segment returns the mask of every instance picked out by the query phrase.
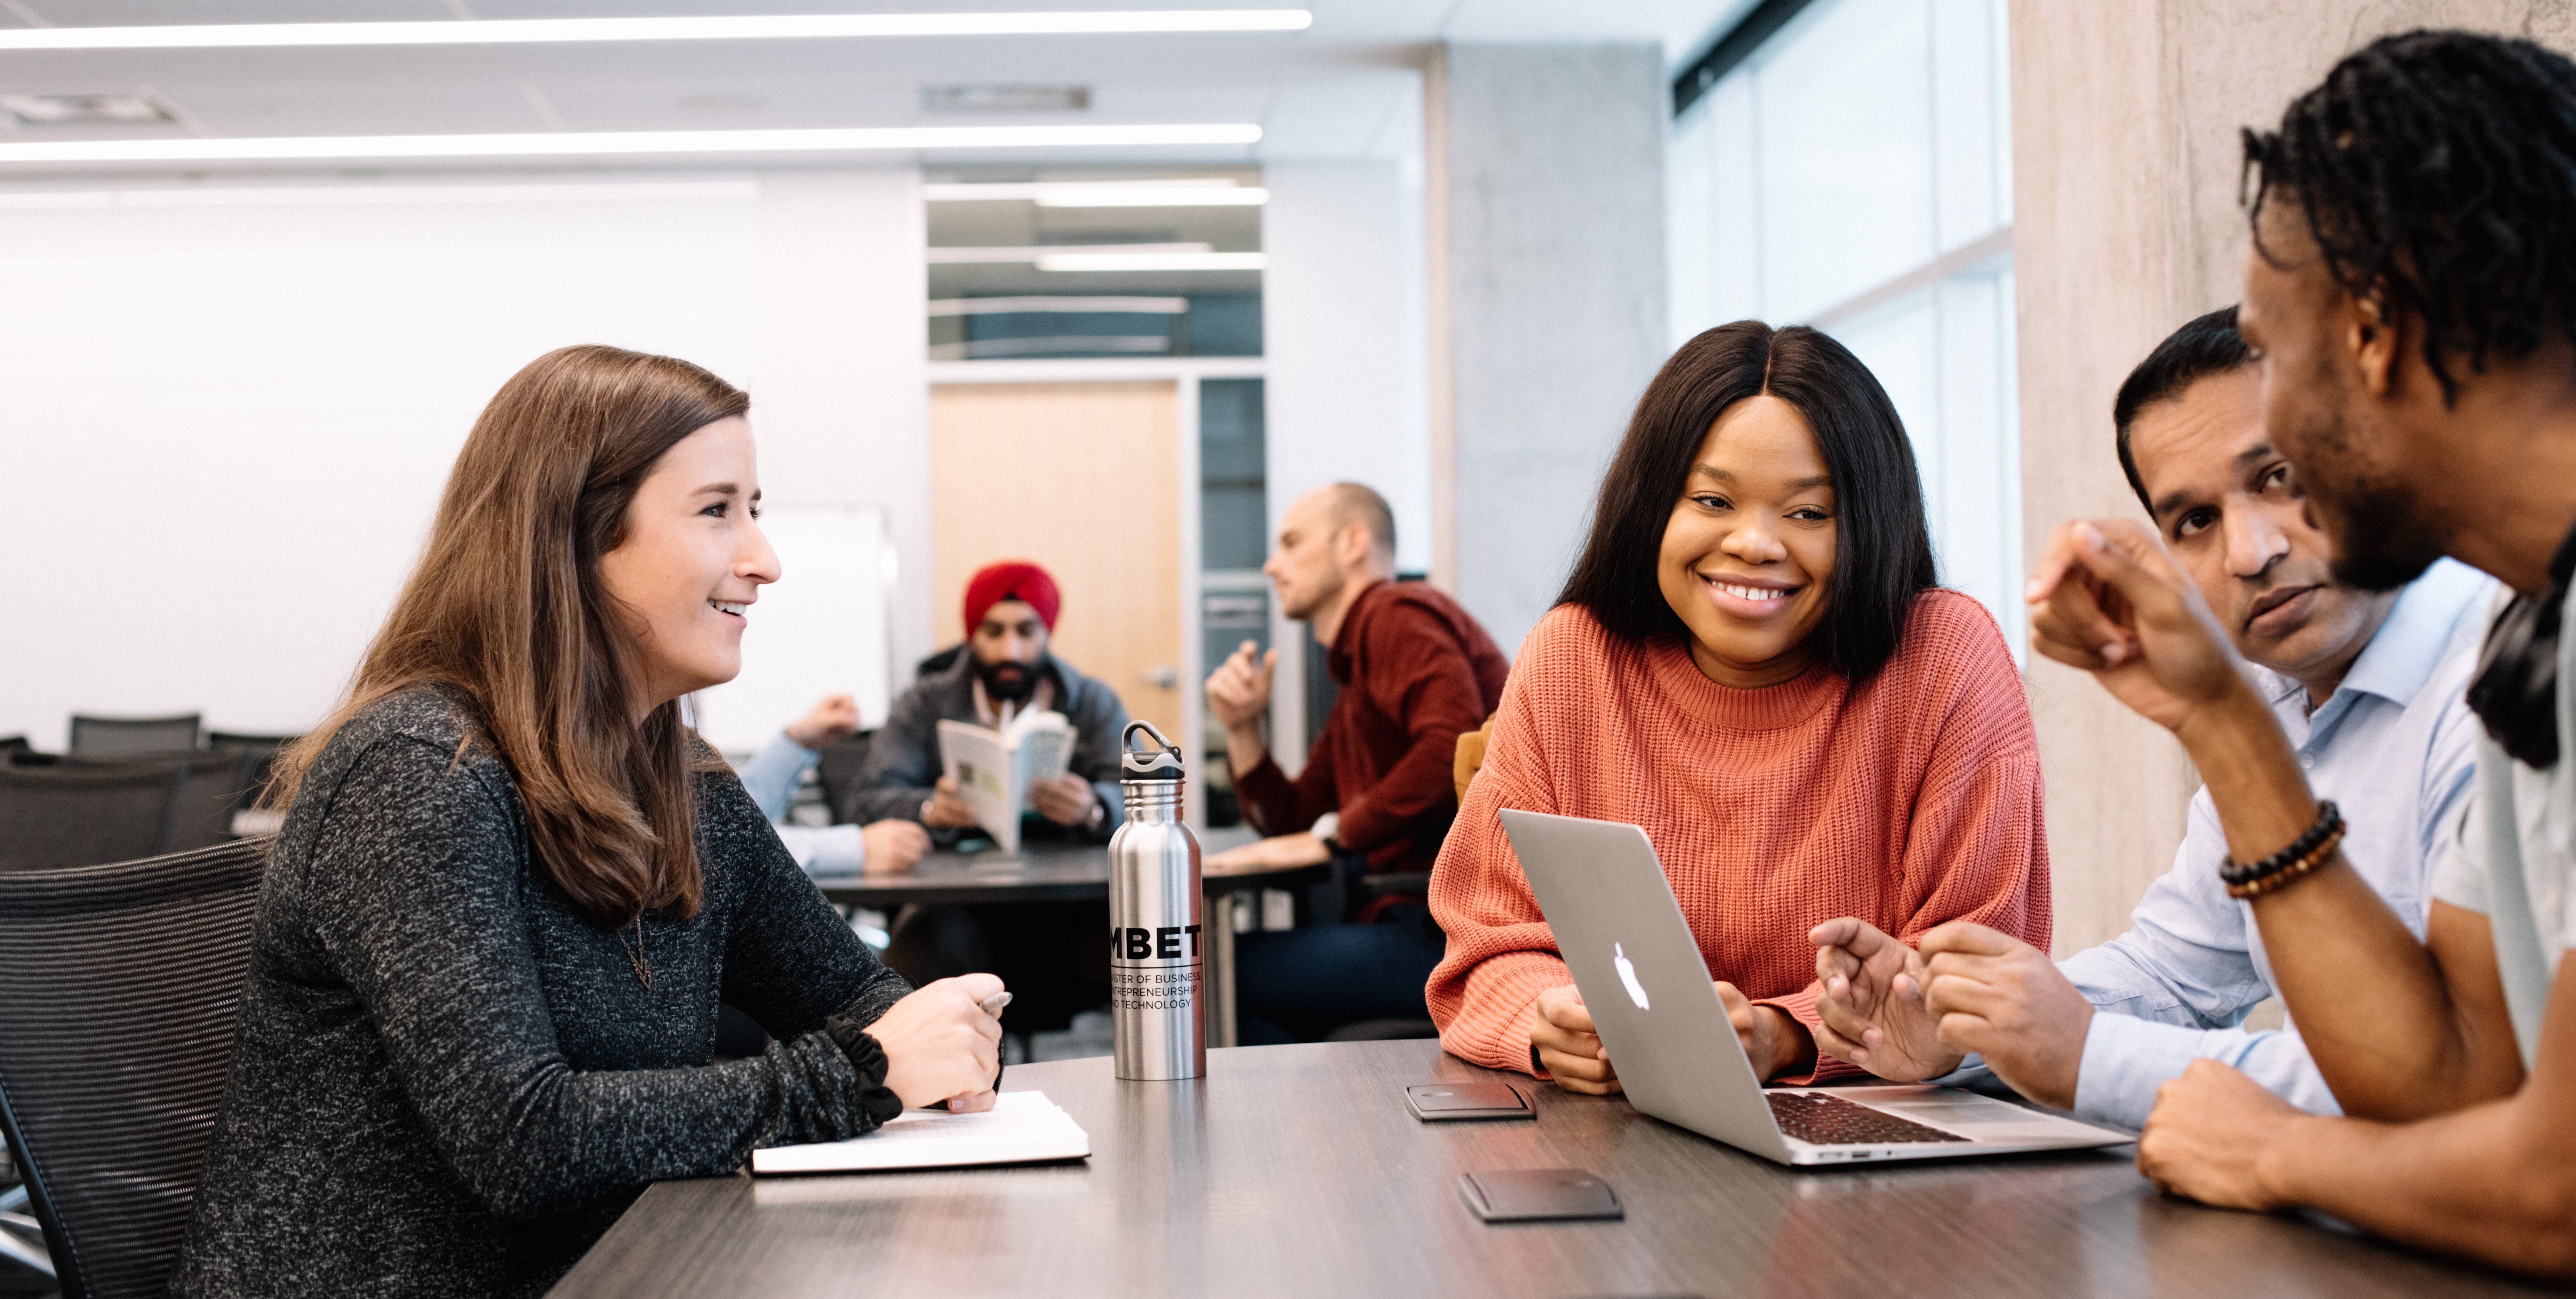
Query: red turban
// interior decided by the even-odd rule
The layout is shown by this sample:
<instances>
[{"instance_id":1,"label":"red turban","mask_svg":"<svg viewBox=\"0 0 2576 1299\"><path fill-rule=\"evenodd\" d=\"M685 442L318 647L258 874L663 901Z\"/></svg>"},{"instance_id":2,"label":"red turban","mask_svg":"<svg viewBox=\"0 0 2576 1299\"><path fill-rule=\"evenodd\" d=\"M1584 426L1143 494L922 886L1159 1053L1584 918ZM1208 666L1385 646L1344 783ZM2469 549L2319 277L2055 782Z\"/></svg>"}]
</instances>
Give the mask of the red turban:
<instances>
[{"instance_id":1,"label":"red turban","mask_svg":"<svg viewBox=\"0 0 2576 1299\"><path fill-rule=\"evenodd\" d=\"M965 630L970 639L992 606L1008 598L1028 603L1051 633L1060 610L1060 592L1053 578L1041 567L1028 561L1002 561L987 566L974 574L967 584L963 609Z\"/></svg>"}]
</instances>

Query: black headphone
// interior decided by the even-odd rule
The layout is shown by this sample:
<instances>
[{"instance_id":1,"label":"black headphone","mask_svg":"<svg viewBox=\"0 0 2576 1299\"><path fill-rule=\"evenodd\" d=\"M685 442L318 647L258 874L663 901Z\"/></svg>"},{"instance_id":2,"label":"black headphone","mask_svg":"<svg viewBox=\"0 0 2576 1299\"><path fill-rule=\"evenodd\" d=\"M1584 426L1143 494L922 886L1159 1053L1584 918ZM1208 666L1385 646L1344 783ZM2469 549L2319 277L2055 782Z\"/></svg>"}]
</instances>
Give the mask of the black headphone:
<instances>
[{"instance_id":1,"label":"black headphone","mask_svg":"<svg viewBox=\"0 0 2576 1299\"><path fill-rule=\"evenodd\" d=\"M2571 572L2576 572L2576 530L2570 530L2550 563L2551 588L2540 597L2516 596L2490 625L2482 648L2478 673L2465 696L2487 731L2512 759L2536 769L2550 768L2560 757L2556 702L2558 651Z\"/></svg>"}]
</instances>

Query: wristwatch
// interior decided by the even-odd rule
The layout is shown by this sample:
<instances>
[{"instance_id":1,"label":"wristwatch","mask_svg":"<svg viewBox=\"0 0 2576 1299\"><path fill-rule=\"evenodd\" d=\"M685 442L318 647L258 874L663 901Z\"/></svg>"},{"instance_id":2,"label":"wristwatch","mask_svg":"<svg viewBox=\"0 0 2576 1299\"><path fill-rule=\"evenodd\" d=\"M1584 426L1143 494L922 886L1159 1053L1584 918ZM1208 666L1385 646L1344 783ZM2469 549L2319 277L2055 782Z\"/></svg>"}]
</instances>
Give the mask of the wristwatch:
<instances>
[{"instance_id":1,"label":"wristwatch","mask_svg":"<svg viewBox=\"0 0 2576 1299\"><path fill-rule=\"evenodd\" d=\"M1339 819L1337 810L1320 815L1310 828L1310 833L1337 854L1345 847L1338 839Z\"/></svg>"},{"instance_id":2,"label":"wristwatch","mask_svg":"<svg viewBox=\"0 0 2576 1299\"><path fill-rule=\"evenodd\" d=\"M1095 831L1105 823L1106 813L1105 800L1099 799L1095 793L1086 822L1086 829Z\"/></svg>"}]
</instances>

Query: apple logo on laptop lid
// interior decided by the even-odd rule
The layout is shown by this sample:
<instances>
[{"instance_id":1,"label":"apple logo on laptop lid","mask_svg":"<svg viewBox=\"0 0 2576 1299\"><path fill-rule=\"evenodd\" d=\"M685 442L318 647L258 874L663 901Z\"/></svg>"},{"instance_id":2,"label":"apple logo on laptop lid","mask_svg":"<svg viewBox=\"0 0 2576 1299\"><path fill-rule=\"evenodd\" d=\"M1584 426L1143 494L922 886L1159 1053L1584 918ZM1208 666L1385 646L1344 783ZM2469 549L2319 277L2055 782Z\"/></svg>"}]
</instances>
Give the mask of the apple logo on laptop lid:
<instances>
[{"instance_id":1,"label":"apple logo on laptop lid","mask_svg":"<svg viewBox=\"0 0 2576 1299\"><path fill-rule=\"evenodd\" d=\"M1621 981L1633 1001L1640 1010L1650 1010L1648 995L1636 975L1633 964L1624 954L1623 945L1614 942L1614 965Z\"/></svg>"}]
</instances>

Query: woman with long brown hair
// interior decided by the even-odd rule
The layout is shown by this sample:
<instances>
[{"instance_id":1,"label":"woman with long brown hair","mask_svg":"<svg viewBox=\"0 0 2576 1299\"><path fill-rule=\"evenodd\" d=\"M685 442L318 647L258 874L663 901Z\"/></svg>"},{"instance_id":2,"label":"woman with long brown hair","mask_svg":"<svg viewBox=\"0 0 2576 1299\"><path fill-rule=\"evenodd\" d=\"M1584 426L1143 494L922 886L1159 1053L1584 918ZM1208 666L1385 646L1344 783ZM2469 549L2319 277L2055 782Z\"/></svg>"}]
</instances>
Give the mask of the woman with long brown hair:
<instances>
[{"instance_id":1,"label":"woman with long brown hair","mask_svg":"<svg viewBox=\"0 0 2576 1299\"><path fill-rule=\"evenodd\" d=\"M541 1294L651 1180L729 1173L757 1146L859 1136L909 1105L990 1106L1000 1031L977 1003L1002 989L988 974L910 988L875 959L805 879L740 784L681 721L679 696L735 676L748 609L780 570L755 521L759 490L745 394L686 361L578 346L545 355L507 382L477 422L450 477L425 551L337 713L285 759L275 799L289 810L265 878L232 1073L175 1286L178 1294ZM716 1063L712 1054L719 999L751 1013L776 1039L760 1057Z\"/></svg>"}]
</instances>

